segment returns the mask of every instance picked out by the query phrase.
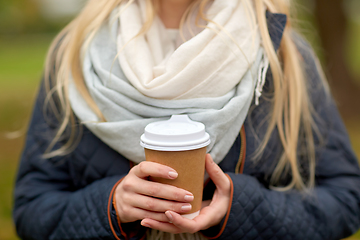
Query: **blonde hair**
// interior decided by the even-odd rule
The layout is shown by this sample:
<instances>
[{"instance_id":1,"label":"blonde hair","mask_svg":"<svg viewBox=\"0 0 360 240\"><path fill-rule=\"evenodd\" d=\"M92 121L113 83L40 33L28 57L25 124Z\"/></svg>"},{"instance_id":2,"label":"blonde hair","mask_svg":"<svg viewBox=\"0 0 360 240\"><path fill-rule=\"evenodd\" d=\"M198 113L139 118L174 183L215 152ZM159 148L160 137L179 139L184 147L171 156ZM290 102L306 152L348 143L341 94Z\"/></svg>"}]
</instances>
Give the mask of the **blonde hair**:
<instances>
[{"instance_id":1,"label":"blonde hair","mask_svg":"<svg viewBox=\"0 0 360 240\"><path fill-rule=\"evenodd\" d=\"M255 8L255 13L261 34L263 46L268 57L273 77L274 93L272 100L272 109L267 130L257 151L256 157L260 157L266 147L271 135L276 127L284 150L271 177L271 185L278 190L288 190L294 188L303 190L314 186L315 170L315 149L313 131L318 132L312 116L313 110L307 89L307 83L298 51L291 37L291 24L288 19L278 53L274 49L269 35L264 8L271 12L283 13L289 16L289 2L285 0L253 0ZM82 71L82 54L103 23L109 20L111 12L124 0L90 0L80 14L67 26L62 30L52 43L47 57L45 71L45 85L48 95L44 106L50 106L53 110L55 115L60 123L60 127L44 156L48 158L65 155L72 151L79 140L75 119L72 112L68 96L68 77L71 75L77 88L90 107L102 121L106 120L87 90L84 81ZM307 154L309 164L309 179L305 182L300 173L298 154L299 138L305 134ZM150 26L158 8L158 0L146 0L149 6L147 10L148 18L139 34L145 32ZM291 169L292 181L286 186L276 187L282 175ZM203 13L205 5L210 0L198 0L199 12L198 17L208 21ZM55 144L60 140L67 130L71 133L64 145L58 149L54 149ZM184 23L184 19L194 7L193 3L185 13L181 22L181 27ZM54 101L54 93L59 102L57 107ZM131 4L132 0L127 3Z\"/></svg>"}]
</instances>

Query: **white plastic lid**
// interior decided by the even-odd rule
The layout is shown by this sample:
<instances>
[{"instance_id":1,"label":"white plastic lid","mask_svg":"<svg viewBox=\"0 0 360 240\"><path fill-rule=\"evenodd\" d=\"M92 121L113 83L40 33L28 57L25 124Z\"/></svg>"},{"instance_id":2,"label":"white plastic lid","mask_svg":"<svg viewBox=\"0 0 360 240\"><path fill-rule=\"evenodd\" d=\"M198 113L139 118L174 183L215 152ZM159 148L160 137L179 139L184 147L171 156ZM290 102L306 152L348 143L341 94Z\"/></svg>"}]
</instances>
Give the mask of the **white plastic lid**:
<instances>
[{"instance_id":1,"label":"white plastic lid","mask_svg":"<svg viewBox=\"0 0 360 240\"><path fill-rule=\"evenodd\" d=\"M141 137L140 145L148 149L163 151L183 151L197 149L204 147L210 144L210 138L209 134L205 132L205 127L203 123L193 121L186 115L173 115L170 119L166 121L161 121L148 124L145 128L144 134Z\"/></svg>"}]
</instances>

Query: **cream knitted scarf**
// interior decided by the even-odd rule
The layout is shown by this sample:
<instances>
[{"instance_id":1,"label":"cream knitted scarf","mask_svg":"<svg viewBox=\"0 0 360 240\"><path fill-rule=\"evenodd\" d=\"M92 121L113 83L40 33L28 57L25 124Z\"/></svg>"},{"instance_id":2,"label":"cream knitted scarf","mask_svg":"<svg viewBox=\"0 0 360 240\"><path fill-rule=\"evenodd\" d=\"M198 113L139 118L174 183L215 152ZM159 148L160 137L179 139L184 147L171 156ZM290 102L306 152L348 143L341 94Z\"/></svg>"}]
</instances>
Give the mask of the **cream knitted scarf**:
<instances>
[{"instance_id":1,"label":"cream knitted scarf","mask_svg":"<svg viewBox=\"0 0 360 240\"><path fill-rule=\"evenodd\" d=\"M176 44L170 41L160 20L156 18L147 34L132 39L138 32L144 19L144 0L136 0L124 10L124 6L120 7L121 14L117 21L104 24L100 29L85 53L83 63L83 72L84 80L90 94L106 118L107 122L101 122L84 100L71 80L69 86L69 97L72 108L77 117L97 136L105 143L128 159L137 163L145 160L144 152L138 141L146 125L151 122L168 119L174 114L188 114L192 120L203 122L211 138L211 144L207 147L215 162L219 163L225 156L235 140L246 117L253 95L259 69L264 56L258 32L242 1L238 0L215 0L208 9L207 16L212 22L204 29L182 44L180 36ZM119 62L115 61L120 50ZM112 16L118 15L117 9Z\"/></svg>"},{"instance_id":2,"label":"cream knitted scarf","mask_svg":"<svg viewBox=\"0 0 360 240\"><path fill-rule=\"evenodd\" d=\"M117 39L118 49L122 49L119 59L122 68L127 78L134 87L143 94L150 97L160 99L182 99L223 96L236 86L254 61L259 50L259 38L255 24L251 20L246 8L244 1L234 0L215 0L207 11L207 16L212 20L205 29L198 29L193 22L190 31L199 33L181 45L180 35L175 43L171 41L164 26L159 18L155 18L154 22L148 31L144 34L134 38L140 31L146 18L146 4L144 0L139 0L128 6L124 5L120 7L121 14L120 19L119 34ZM223 26L223 30L219 26Z\"/></svg>"}]
</instances>

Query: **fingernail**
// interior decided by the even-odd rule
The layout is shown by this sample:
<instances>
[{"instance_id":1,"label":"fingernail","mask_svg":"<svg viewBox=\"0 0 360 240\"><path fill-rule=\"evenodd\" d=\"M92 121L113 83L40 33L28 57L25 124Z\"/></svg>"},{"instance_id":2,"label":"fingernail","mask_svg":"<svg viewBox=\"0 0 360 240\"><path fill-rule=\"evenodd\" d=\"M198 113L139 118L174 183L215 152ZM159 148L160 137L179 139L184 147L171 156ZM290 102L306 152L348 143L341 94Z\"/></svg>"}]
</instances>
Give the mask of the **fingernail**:
<instances>
[{"instance_id":1,"label":"fingernail","mask_svg":"<svg viewBox=\"0 0 360 240\"><path fill-rule=\"evenodd\" d=\"M186 204L188 205L183 205L181 208L182 211L190 211L192 207L190 204Z\"/></svg>"},{"instance_id":2,"label":"fingernail","mask_svg":"<svg viewBox=\"0 0 360 240\"><path fill-rule=\"evenodd\" d=\"M142 226L150 228L151 226L149 224L142 222L141 223Z\"/></svg>"},{"instance_id":3,"label":"fingernail","mask_svg":"<svg viewBox=\"0 0 360 240\"><path fill-rule=\"evenodd\" d=\"M185 195L184 199L186 200L184 201L193 201L194 200L194 196L192 195Z\"/></svg>"},{"instance_id":4,"label":"fingernail","mask_svg":"<svg viewBox=\"0 0 360 240\"><path fill-rule=\"evenodd\" d=\"M173 171L171 171L167 174L169 174L169 177L174 179L178 177L178 173Z\"/></svg>"},{"instance_id":5,"label":"fingernail","mask_svg":"<svg viewBox=\"0 0 360 240\"><path fill-rule=\"evenodd\" d=\"M170 221L168 222L172 223L173 219L173 218L172 214L168 211L166 211L165 214Z\"/></svg>"}]
</instances>

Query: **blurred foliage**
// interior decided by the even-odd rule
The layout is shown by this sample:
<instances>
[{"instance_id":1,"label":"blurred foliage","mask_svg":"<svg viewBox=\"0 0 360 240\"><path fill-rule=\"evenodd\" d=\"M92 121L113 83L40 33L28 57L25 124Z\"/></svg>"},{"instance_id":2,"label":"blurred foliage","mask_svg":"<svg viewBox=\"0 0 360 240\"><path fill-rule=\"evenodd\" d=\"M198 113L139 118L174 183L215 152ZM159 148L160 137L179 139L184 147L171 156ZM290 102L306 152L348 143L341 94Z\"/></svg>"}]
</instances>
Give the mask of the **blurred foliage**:
<instances>
[{"instance_id":1,"label":"blurred foliage","mask_svg":"<svg viewBox=\"0 0 360 240\"><path fill-rule=\"evenodd\" d=\"M324 48L322 47L320 42L317 23L314 14L314 0L293 0L293 6L292 11L295 15L295 19L292 20L293 24L297 31L301 33L310 43L319 58L322 63L324 63L324 57L327 53L324 52ZM360 33L360 0L348 0L344 2L344 11L348 11L347 41L345 54L347 63L350 68L351 72L356 76L356 79L360 79ZM352 8L359 9L357 11Z\"/></svg>"},{"instance_id":2,"label":"blurred foliage","mask_svg":"<svg viewBox=\"0 0 360 240\"><path fill-rule=\"evenodd\" d=\"M69 20L68 18L60 19L56 21L50 21L44 18L40 13L40 1L36 0L0 0L0 35L8 35L31 34L56 32L66 24Z\"/></svg>"},{"instance_id":3,"label":"blurred foliage","mask_svg":"<svg viewBox=\"0 0 360 240\"><path fill-rule=\"evenodd\" d=\"M31 0L0 0L0 167L0 240L17 240L12 220L12 215L11 211L13 203L12 195L19 155L23 146L25 134L35 95L41 78L44 61L48 47L55 34L69 22L69 19L58 19L58 21L49 21L40 15L39 1Z\"/></svg>"},{"instance_id":4,"label":"blurred foliage","mask_svg":"<svg viewBox=\"0 0 360 240\"><path fill-rule=\"evenodd\" d=\"M31 36L23 35L20 37L9 36L0 38L0 167L0 240L13 240L17 239L12 221L11 211L13 203L12 195L18 161L24 142L25 133L36 93L41 78L42 72L43 64L47 49L54 35L45 35Z\"/></svg>"}]
</instances>

